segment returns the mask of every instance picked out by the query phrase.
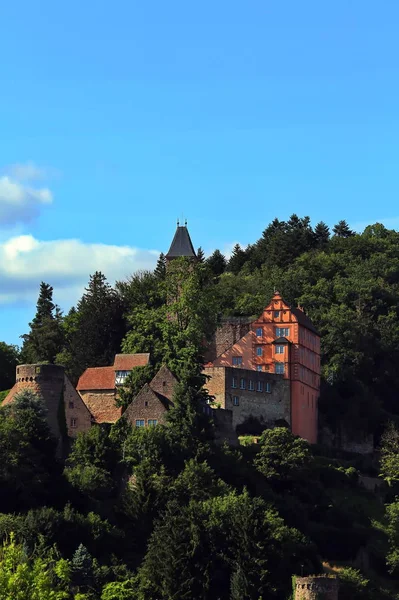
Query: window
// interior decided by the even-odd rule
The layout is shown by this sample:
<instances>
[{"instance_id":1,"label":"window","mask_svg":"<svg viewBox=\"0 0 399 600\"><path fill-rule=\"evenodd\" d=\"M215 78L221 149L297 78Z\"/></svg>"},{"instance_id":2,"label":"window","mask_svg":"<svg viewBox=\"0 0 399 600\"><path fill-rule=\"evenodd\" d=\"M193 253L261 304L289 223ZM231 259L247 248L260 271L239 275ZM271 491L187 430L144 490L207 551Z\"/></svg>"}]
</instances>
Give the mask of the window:
<instances>
[{"instance_id":1,"label":"window","mask_svg":"<svg viewBox=\"0 0 399 600\"><path fill-rule=\"evenodd\" d=\"M232 358L232 362L233 366L241 366L242 364L242 356L233 356Z\"/></svg>"},{"instance_id":2,"label":"window","mask_svg":"<svg viewBox=\"0 0 399 600\"><path fill-rule=\"evenodd\" d=\"M130 372L131 371L125 370L115 371L115 384L118 385L122 385L124 384L126 379Z\"/></svg>"},{"instance_id":3,"label":"window","mask_svg":"<svg viewBox=\"0 0 399 600\"><path fill-rule=\"evenodd\" d=\"M148 419L148 426L156 426L157 424L157 420L155 419Z\"/></svg>"},{"instance_id":4,"label":"window","mask_svg":"<svg viewBox=\"0 0 399 600\"><path fill-rule=\"evenodd\" d=\"M256 348L256 352L257 356L262 356L263 352L263 350L261 346L259 346Z\"/></svg>"},{"instance_id":5,"label":"window","mask_svg":"<svg viewBox=\"0 0 399 600\"><path fill-rule=\"evenodd\" d=\"M69 408L72 409L74 408L74 403L73 401L69 401Z\"/></svg>"},{"instance_id":6,"label":"window","mask_svg":"<svg viewBox=\"0 0 399 600\"><path fill-rule=\"evenodd\" d=\"M265 387L266 394L267 393L271 393L271 384L270 382L266 382Z\"/></svg>"},{"instance_id":7,"label":"window","mask_svg":"<svg viewBox=\"0 0 399 600\"><path fill-rule=\"evenodd\" d=\"M275 373L278 374L284 374L284 363L280 363L280 362L275 364Z\"/></svg>"},{"instance_id":8,"label":"window","mask_svg":"<svg viewBox=\"0 0 399 600\"><path fill-rule=\"evenodd\" d=\"M289 327L276 327L276 337L288 337L289 335Z\"/></svg>"},{"instance_id":9,"label":"window","mask_svg":"<svg viewBox=\"0 0 399 600\"><path fill-rule=\"evenodd\" d=\"M145 425L145 420L143 419L139 419L137 420L136 421L136 427L144 427Z\"/></svg>"},{"instance_id":10,"label":"window","mask_svg":"<svg viewBox=\"0 0 399 600\"><path fill-rule=\"evenodd\" d=\"M77 426L77 419L75 418L71 418L70 422L71 428L76 428Z\"/></svg>"},{"instance_id":11,"label":"window","mask_svg":"<svg viewBox=\"0 0 399 600\"><path fill-rule=\"evenodd\" d=\"M145 401L144 404L145 407L148 407L148 401Z\"/></svg>"},{"instance_id":12,"label":"window","mask_svg":"<svg viewBox=\"0 0 399 600\"><path fill-rule=\"evenodd\" d=\"M262 371L263 370L262 365L257 365L256 371L257 370L258 371Z\"/></svg>"},{"instance_id":13,"label":"window","mask_svg":"<svg viewBox=\"0 0 399 600\"><path fill-rule=\"evenodd\" d=\"M232 377L232 388L237 388L237 377Z\"/></svg>"},{"instance_id":14,"label":"window","mask_svg":"<svg viewBox=\"0 0 399 600\"><path fill-rule=\"evenodd\" d=\"M262 381L258 381L257 384L257 391L259 392L263 392L263 383Z\"/></svg>"},{"instance_id":15,"label":"window","mask_svg":"<svg viewBox=\"0 0 399 600\"><path fill-rule=\"evenodd\" d=\"M250 391L254 391L255 387L254 385L254 381L253 380L249 380L249 389Z\"/></svg>"},{"instance_id":16,"label":"window","mask_svg":"<svg viewBox=\"0 0 399 600\"><path fill-rule=\"evenodd\" d=\"M239 397L237 396L233 396L233 405L235 406L239 406Z\"/></svg>"},{"instance_id":17,"label":"window","mask_svg":"<svg viewBox=\"0 0 399 600\"><path fill-rule=\"evenodd\" d=\"M38 374L42 373L41 372L41 367L39 366L38 365L35 369L35 373Z\"/></svg>"},{"instance_id":18,"label":"window","mask_svg":"<svg viewBox=\"0 0 399 600\"><path fill-rule=\"evenodd\" d=\"M275 348L275 353L278 354L284 354L284 345L276 345Z\"/></svg>"},{"instance_id":19,"label":"window","mask_svg":"<svg viewBox=\"0 0 399 600\"><path fill-rule=\"evenodd\" d=\"M280 316L280 312L279 310L275 310L274 313L274 318L279 318Z\"/></svg>"},{"instance_id":20,"label":"window","mask_svg":"<svg viewBox=\"0 0 399 600\"><path fill-rule=\"evenodd\" d=\"M241 378L240 381L240 389L241 389L245 390L246 388L246 380L243 378Z\"/></svg>"},{"instance_id":21,"label":"window","mask_svg":"<svg viewBox=\"0 0 399 600\"><path fill-rule=\"evenodd\" d=\"M263 336L263 332L262 327L258 327L257 329L256 327L256 335L257 337L261 337Z\"/></svg>"}]
</instances>

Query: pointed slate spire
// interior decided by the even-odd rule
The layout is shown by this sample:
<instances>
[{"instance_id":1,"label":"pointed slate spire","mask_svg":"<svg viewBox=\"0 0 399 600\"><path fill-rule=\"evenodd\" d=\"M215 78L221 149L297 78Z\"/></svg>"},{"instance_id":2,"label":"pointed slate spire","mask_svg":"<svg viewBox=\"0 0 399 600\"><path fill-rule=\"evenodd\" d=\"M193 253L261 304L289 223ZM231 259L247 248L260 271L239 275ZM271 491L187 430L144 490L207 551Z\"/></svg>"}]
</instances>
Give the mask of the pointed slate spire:
<instances>
[{"instance_id":1,"label":"pointed slate spire","mask_svg":"<svg viewBox=\"0 0 399 600\"><path fill-rule=\"evenodd\" d=\"M177 228L171 245L166 257L169 260L174 258L183 257L196 258L196 254L187 228L187 220L184 226L180 226L178 220L177 224Z\"/></svg>"}]
</instances>

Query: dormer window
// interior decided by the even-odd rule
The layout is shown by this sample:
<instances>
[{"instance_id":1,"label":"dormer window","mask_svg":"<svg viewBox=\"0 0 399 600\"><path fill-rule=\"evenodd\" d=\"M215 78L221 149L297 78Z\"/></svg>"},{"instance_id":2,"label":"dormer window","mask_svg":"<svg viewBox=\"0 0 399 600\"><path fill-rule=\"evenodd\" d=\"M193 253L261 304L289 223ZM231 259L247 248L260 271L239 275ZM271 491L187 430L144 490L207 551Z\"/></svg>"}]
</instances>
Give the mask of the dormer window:
<instances>
[{"instance_id":1,"label":"dormer window","mask_svg":"<svg viewBox=\"0 0 399 600\"><path fill-rule=\"evenodd\" d=\"M126 379L130 373L130 371L128 370L124 370L122 371L115 371L115 385L122 385L125 383Z\"/></svg>"}]
</instances>

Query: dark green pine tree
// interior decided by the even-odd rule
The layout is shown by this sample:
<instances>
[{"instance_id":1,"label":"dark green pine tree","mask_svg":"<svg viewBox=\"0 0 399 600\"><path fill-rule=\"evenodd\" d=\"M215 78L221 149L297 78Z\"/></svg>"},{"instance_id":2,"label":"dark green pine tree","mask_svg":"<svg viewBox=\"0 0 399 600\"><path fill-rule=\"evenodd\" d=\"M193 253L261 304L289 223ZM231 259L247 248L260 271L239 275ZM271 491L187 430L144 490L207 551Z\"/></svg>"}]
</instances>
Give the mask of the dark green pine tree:
<instances>
[{"instance_id":1,"label":"dark green pine tree","mask_svg":"<svg viewBox=\"0 0 399 600\"><path fill-rule=\"evenodd\" d=\"M62 350L63 342L62 315L60 309L53 302L53 288L45 282L41 282L35 317L30 324L30 332L21 336L23 340L23 346L21 352L21 361L24 363L31 363L44 362L53 363L57 354Z\"/></svg>"},{"instance_id":2,"label":"dark green pine tree","mask_svg":"<svg viewBox=\"0 0 399 600\"><path fill-rule=\"evenodd\" d=\"M77 305L76 310L66 318L66 350L58 360L67 367L67 371L74 382L87 367L105 366L113 364L115 354L120 351L120 346L126 330L125 320L123 314L124 310L123 301L117 293L108 283L104 275L97 271L90 278L89 284Z\"/></svg>"},{"instance_id":3,"label":"dark green pine tree","mask_svg":"<svg viewBox=\"0 0 399 600\"><path fill-rule=\"evenodd\" d=\"M347 238L355 235L355 232L350 229L346 221L345 220L341 220L333 227L333 231L334 235L338 237Z\"/></svg>"},{"instance_id":4,"label":"dark green pine tree","mask_svg":"<svg viewBox=\"0 0 399 600\"><path fill-rule=\"evenodd\" d=\"M200 246L197 251L197 259L199 263L204 263L205 261L205 255L203 250L201 246Z\"/></svg>"},{"instance_id":5,"label":"dark green pine tree","mask_svg":"<svg viewBox=\"0 0 399 600\"><path fill-rule=\"evenodd\" d=\"M314 232L314 237L316 248L323 249L327 247L330 237L330 231L328 226L322 221L315 226Z\"/></svg>"},{"instance_id":6,"label":"dark green pine tree","mask_svg":"<svg viewBox=\"0 0 399 600\"><path fill-rule=\"evenodd\" d=\"M156 269L155 267L154 274L158 280L164 280L166 276L166 258L164 254L165 253L161 253L157 262Z\"/></svg>"},{"instance_id":7,"label":"dark green pine tree","mask_svg":"<svg viewBox=\"0 0 399 600\"><path fill-rule=\"evenodd\" d=\"M208 266L211 270L214 276L218 277L225 272L227 265L227 261L223 254L217 249L216 249L212 255L208 258L206 262Z\"/></svg>"},{"instance_id":8,"label":"dark green pine tree","mask_svg":"<svg viewBox=\"0 0 399 600\"><path fill-rule=\"evenodd\" d=\"M228 263L227 270L237 275L245 263L247 258L245 252L238 243L233 248L232 254Z\"/></svg>"}]
</instances>

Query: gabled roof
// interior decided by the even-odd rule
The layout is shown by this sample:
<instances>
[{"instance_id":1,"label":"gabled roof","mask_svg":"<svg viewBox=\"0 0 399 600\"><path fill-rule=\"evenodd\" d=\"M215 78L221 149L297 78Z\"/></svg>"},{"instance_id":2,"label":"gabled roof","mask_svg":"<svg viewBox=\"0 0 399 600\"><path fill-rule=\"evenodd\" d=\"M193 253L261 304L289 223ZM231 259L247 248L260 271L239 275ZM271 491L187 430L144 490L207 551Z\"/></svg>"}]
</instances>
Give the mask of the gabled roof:
<instances>
[{"instance_id":1,"label":"gabled roof","mask_svg":"<svg viewBox=\"0 0 399 600\"><path fill-rule=\"evenodd\" d=\"M141 389L140 391L126 409L122 416L125 418L128 418L131 412L135 410L136 405L140 400L143 395L147 401L151 399L156 402L161 402L168 411L172 403L165 397L151 389L150 385L147 382Z\"/></svg>"},{"instance_id":2,"label":"gabled roof","mask_svg":"<svg viewBox=\"0 0 399 600\"><path fill-rule=\"evenodd\" d=\"M291 344L291 342L285 337L280 337L272 341L272 344L282 345L283 344Z\"/></svg>"},{"instance_id":3,"label":"gabled roof","mask_svg":"<svg viewBox=\"0 0 399 600\"><path fill-rule=\"evenodd\" d=\"M194 258L196 255L187 227L178 225L171 245L166 257L168 259L180 257L190 257Z\"/></svg>"},{"instance_id":4,"label":"gabled roof","mask_svg":"<svg viewBox=\"0 0 399 600\"><path fill-rule=\"evenodd\" d=\"M291 312L297 319L299 324L305 327L311 331L319 336L320 335L318 331L314 325L311 320L301 309L297 308L291 308Z\"/></svg>"},{"instance_id":5,"label":"gabled roof","mask_svg":"<svg viewBox=\"0 0 399 600\"><path fill-rule=\"evenodd\" d=\"M87 368L81 376L76 387L77 390L111 390L115 389L115 370L114 365L110 367L103 367Z\"/></svg>"},{"instance_id":6,"label":"gabled roof","mask_svg":"<svg viewBox=\"0 0 399 600\"><path fill-rule=\"evenodd\" d=\"M136 354L119 354L115 355L114 365L113 366L114 370L130 370L136 367L145 366L149 364L150 353L138 353Z\"/></svg>"}]
</instances>

